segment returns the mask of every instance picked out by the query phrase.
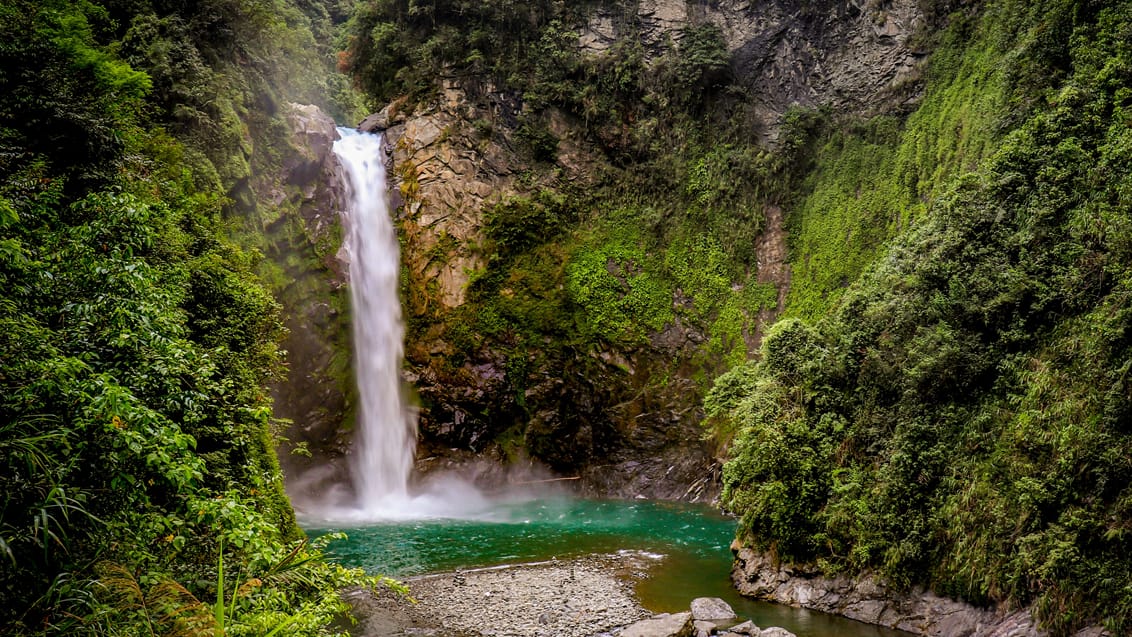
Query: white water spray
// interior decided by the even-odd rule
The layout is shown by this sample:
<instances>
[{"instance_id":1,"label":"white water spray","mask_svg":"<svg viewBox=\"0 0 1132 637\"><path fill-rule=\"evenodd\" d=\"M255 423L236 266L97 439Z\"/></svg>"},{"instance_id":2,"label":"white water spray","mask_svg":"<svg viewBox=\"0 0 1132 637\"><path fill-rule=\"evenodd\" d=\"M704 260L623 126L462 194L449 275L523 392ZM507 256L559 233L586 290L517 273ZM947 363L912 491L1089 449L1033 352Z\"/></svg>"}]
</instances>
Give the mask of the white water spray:
<instances>
[{"instance_id":1,"label":"white water spray","mask_svg":"<svg viewBox=\"0 0 1132 637\"><path fill-rule=\"evenodd\" d=\"M415 423L406 408L401 385L404 328L398 291L400 268L398 242L386 201L386 180L381 137L339 127L340 138L332 147L345 170L349 195L344 246L349 264L349 286L351 294L356 379L359 397L359 406L351 465L358 511L362 516L381 517L384 511L402 509L408 499L408 480L412 468L416 439Z\"/></svg>"}]
</instances>

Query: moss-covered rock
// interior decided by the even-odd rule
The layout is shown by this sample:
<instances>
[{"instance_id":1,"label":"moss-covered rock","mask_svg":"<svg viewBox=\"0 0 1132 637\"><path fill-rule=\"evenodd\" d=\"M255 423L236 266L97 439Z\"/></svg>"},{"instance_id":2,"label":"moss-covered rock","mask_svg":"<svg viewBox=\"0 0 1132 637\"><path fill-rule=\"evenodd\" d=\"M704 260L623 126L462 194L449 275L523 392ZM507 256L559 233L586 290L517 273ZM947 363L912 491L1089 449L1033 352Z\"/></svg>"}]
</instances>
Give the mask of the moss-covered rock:
<instances>
[{"instance_id":1,"label":"moss-covered rock","mask_svg":"<svg viewBox=\"0 0 1132 637\"><path fill-rule=\"evenodd\" d=\"M272 387L276 417L287 423L282 433L286 441L278 450L295 498L304 498L307 482L299 479L315 467L326 480L341 480L345 474L343 457L349 444L355 391L351 372L349 300L345 293L346 267L337 257L342 235L339 216L344 204L344 187L332 146L338 135L335 122L316 106L290 104L284 117L287 133L277 160L281 172L259 176L260 202L277 211L278 217L264 228L264 240L270 261L263 269L284 310L283 319L288 332L282 344L286 357L286 375Z\"/></svg>"}]
</instances>

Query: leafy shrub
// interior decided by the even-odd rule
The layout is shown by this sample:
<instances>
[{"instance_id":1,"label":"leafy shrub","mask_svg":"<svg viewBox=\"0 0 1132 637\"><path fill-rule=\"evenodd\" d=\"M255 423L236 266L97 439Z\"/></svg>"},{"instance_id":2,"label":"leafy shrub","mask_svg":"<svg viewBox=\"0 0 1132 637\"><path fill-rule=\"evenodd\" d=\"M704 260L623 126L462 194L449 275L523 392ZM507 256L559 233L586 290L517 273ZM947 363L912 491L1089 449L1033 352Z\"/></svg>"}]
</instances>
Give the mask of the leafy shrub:
<instances>
[{"instance_id":1,"label":"leafy shrub","mask_svg":"<svg viewBox=\"0 0 1132 637\"><path fill-rule=\"evenodd\" d=\"M528 150L532 158L536 161L550 162L556 158L558 150L558 140L550 130L542 123L531 117L525 117L521 123L515 134L516 139Z\"/></svg>"}]
</instances>

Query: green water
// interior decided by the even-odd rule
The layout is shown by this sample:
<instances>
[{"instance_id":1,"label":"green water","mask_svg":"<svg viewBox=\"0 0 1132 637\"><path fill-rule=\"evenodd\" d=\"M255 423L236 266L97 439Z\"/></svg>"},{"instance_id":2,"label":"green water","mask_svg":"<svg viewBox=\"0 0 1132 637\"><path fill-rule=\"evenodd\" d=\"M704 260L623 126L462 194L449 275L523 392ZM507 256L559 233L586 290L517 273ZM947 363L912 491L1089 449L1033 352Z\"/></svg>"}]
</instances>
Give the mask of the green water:
<instances>
[{"instance_id":1,"label":"green water","mask_svg":"<svg viewBox=\"0 0 1132 637\"><path fill-rule=\"evenodd\" d=\"M370 572L404 578L425 573L631 550L653 554L655 561L648 578L638 584L637 592L643 604L653 612L685 611L694 597L720 597L728 601L738 614L762 626L781 626L803 637L899 637L905 633L878 628L843 618L743 599L729 585L730 543L735 531L735 521L702 506L653 501L599 501L562 498L501 504L475 519L426 519L342 527L322 526L307 528L312 537L333 531L346 531L349 539L331 544L329 553L344 565L361 567Z\"/></svg>"}]
</instances>

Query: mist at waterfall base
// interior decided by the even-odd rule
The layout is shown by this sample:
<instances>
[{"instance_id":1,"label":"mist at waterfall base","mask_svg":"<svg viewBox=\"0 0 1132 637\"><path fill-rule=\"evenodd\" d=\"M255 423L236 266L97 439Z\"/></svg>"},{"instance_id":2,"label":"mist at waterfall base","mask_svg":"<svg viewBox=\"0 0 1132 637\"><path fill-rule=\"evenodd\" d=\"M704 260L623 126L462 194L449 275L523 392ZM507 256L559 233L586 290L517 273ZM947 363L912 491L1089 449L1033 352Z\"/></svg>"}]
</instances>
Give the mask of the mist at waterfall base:
<instances>
[{"instance_id":1,"label":"mist at waterfall base","mask_svg":"<svg viewBox=\"0 0 1132 637\"><path fill-rule=\"evenodd\" d=\"M292 480L293 502L303 524L343 523L357 525L375 521L432 518L484 518L500 505L530 500L546 492L523 486L496 490L489 497L462 474L437 473L412 480L416 442L416 417L406 403L402 377L404 326L399 295L400 279L399 242L387 202L384 141L380 136L340 127L333 150L342 168L348 199L342 217L344 240L338 257L348 264L358 405L353 440L348 456L350 483L343 485L339 471L331 466L312 469Z\"/></svg>"}]
</instances>

